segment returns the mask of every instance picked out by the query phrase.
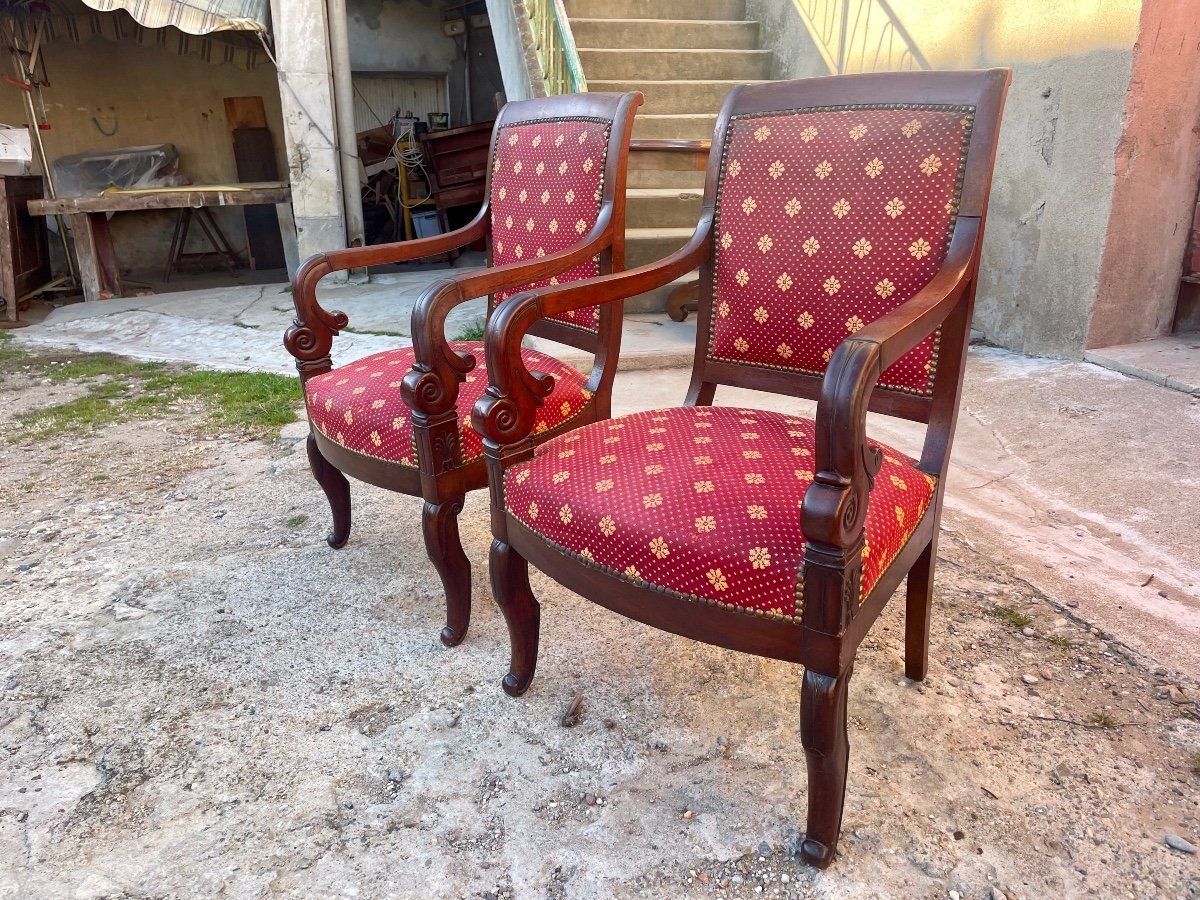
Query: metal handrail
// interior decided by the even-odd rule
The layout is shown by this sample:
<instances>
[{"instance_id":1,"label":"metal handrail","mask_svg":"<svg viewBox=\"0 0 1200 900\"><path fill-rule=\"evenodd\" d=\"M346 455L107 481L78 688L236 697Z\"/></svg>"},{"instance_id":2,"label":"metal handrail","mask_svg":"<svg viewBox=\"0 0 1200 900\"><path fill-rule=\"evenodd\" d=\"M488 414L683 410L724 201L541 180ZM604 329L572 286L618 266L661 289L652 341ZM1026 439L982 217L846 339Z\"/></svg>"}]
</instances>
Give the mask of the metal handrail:
<instances>
[{"instance_id":1,"label":"metal handrail","mask_svg":"<svg viewBox=\"0 0 1200 900\"><path fill-rule=\"evenodd\" d=\"M566 12L562 0L527 0L527 4L536 54L541 65L546 94L551 95L587 92L587 84Z\"/></svg>"},{"instance_id":2,"label":"metal handrail","mask_svg":"<svg viewBox=\"0 0 1200 900\"><path fill-rule=\"evenodd\" d=\"M887 0L792 0L832 73L920 70L929 70L931 66L899 19Z\"/></svg>"}]
</instances>

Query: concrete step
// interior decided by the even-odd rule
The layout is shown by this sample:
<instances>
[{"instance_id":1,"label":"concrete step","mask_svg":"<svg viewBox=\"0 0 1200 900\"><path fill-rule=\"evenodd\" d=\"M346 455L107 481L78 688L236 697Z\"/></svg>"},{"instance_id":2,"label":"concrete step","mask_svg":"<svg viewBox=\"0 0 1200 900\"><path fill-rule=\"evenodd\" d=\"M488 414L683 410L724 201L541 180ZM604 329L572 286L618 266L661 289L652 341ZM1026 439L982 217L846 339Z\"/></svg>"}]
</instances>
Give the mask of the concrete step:
<instances>
[{"instance_id":1,"label":"concrete step","mask_svg":"<svg viewBox=\"0 0 1200 900\"><path fill-rule=\"evenodd\" d=\"M683 170L676 171L658 170L635 170L631 169L628 174L627 189L655 189L668 188L681 190L690 189L700 193L703 189L705 172L701 171Z\"/></svg>"},{"instance_id":2,"label":"concrete step","mask_svg":"<svg viewBox=\"0 0 1200 900\"><path fill-rule=\"evenodd\" d=\"M595 80L588 78L589 90L599 92L621 92L639 90L645 95L645 104L638 110L638 119L650 114L673 114L696 113L716 115L727 93L737 84L747 82L736 80L709 80L663 81L633 80L629 81L607 80Z\"/></svg>"},{"instance_id":3,"label":"concrete step","mask_svg":"<svg viewBox=\"0 0 1200 900\"><path fill-rule=\"evenodd\" d=\"M752 21L587 18L572 18L570 25L578 48L726 49L756 49L758 45L758 23Z\"/></svg>"},{"instance_id":4,"label":"concrete step","mask_svg":"<svg viewBox=\"0 0 1200 900\"><path fill-rule=\"evenodd\" d=\"M695 283L698 278L696 271L685 275L667 285L634 297L625 298L623 311L626 316L651 313L656 313L663 316L663 323L669 322L665 315L667 300L672 290L680 286L690 283ZM690 355L683 364L690 364L691 360Z\"/></svg>"},{"instance_id":5,"label":"concrete step","mask_svg":"<svg viewBox=\"0 0 1200 900\"><path fill-rule=\"evenodd\" d=\"M577 18L638 18L692 20L741 20L745 18L745 0L564 0L569 19L573 21Z\"/></svg>"},{"instance_id":6,"label":"concrete step","mask_svg":"<svg viewBox=\"0 0 1200 900\"><path fill-rule=\"evenodd\" d=\"M629 81L643 78L651 80L729 79L744 80L769 79L773 50L664 50L579 49L579 55L587 80L622 80Z\"/></svg>"},{"instance_id":7,"label":"concrete step","mask_svg":"<svg viewBox=\"0 0 1200 900\"><path fill-rule=\"evenodd\" d=\"M694 227L684 227L670 228L655 227L651 228L626 228L626 267L631 268L643 265L660 259L683 246L695 231Z\"/></svg>"},{"instance_id":8,"label":"concrete step","mask_svg":"<svg viewBox=\"0 0 1200 900\"><path fill-rule=\"evenodd\" d=\"M689 140L712 139L717 116L715 112L709 115L688 113L678 115L638 114L634 120L633 139L676 139Z\"/></svg>"},{"instance_id":9,"label":"concrete step","mask_svg":"<svg viewBox=\"0 0 1200 900\"><path fill-rule=\"evenodd\" d=\"M627 190L626 229L661 228L694 228L700 216L702 191L698 189L660 188L636 188Z\"/></svg>"}]
</instances>

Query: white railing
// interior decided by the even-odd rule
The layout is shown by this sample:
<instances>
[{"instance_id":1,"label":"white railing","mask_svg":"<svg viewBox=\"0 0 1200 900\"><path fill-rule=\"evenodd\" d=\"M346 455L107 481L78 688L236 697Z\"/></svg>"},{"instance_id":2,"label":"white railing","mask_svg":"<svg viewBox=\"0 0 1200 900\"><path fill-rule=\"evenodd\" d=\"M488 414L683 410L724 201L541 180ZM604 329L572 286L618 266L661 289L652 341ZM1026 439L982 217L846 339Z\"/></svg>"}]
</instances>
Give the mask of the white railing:
<instances>
[{"instance_id":1,"label":"white railing","mask_svg":"<svg viewBox=\"0 0 1200 900\"><path fill-rule=\"evenodd\" d=\"M836 74L864 72L919 70L932 68L886 0L792 0L831 71Z\"/></svg>"}]
</instances>

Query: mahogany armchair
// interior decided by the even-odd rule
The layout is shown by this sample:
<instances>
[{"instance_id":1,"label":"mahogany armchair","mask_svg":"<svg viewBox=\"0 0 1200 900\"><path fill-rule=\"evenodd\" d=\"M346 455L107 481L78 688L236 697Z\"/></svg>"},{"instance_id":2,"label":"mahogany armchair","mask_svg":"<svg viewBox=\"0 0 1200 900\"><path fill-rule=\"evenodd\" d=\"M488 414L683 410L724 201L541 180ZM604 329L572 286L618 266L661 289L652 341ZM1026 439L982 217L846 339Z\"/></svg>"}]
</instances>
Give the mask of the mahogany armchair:
<instances>
[{"instance_id":1,"label":"mahogany armchair","mask_svg":"<svg viewBox=\"0 0 1200 900\"><path fill-rule=\"evenodd\" d=\"M457 522L466 492L487 485L480 436L469 427L470 409L489 383L480 341L447 341L446 316L457 304L487 295L489 310L522 288L568 282L623 269L625 185L632 120L643 95L632 92L573 95L508 103L495 121L489 152L486 199L477 217L462 229L423 240L324 252L305 261L293 286L296 320L284 337L285 348L297 359L311 430L306 444L310 465L332 508L333 527L326 540L333 549L345 545L351 528L350 477L397 492L424 497L423 530L426 547L444 586L448 616L440 638L449 647L463 640L471 612L471 571L460 541ZM445 273L420 295L411 318L412 346L385 351L335 369L330 354L333 338L349 324L346 314L322 309L316 296L319 279L335 271L438 256L485 238L489 263L484 270ZM546 439L566 429L607 417L621 330L620 303L599 309L576 308L539 323L538 335L597 354L589 377L548 355L521 350L522 364L554 374L555 388L534 418L535 440Z\"/></svg>"},{"instance_id":2,"label":"mahogany armchair","mask_svg":"<svg viewBox=\"0 0 1200 900\"><path fill-rule=\"evenodd\" d=\"M524 294L504 305L487 327L486 348L491 385L474 408L473 423L484 435L493 509L492 584L510 633L512 659L502 687L515 696L528 688L536 666L540 609L529 586L527 562L584 597L636 620L701 642L805 665L799 724L809 777L808 823L801 856L822 869L833 860L840 829L848 766L847 691L858 645L907 575L905 672L918 681L926 675L931 591L947 462L955 429L996 140L1009 72L993 70L841 76L734 88L717 118L699 225L685 248L656 263L598 280ZM691 380L683 405L588 424L536 446L529 436L554 379L528 371L518 354L521 336L543 318L595 303L606 304L668 283L698 266L700 270L698 335ZM718 385L735 385L817 400L815 421L796 415L711 405ZM917 461L868 437L868 410L927 423L923 452Z\"/></svg>"}]
</instances>

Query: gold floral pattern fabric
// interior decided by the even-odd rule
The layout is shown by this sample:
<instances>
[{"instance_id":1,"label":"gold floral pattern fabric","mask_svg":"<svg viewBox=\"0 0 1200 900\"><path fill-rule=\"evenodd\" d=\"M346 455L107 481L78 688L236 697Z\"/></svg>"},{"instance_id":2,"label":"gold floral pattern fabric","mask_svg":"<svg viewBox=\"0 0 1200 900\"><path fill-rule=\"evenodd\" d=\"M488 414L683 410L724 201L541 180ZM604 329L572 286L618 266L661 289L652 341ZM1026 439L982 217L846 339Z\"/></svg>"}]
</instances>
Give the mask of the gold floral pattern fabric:
<instances>
[{"instance_id":1,"label":"gold floral pattern fabric","mask_svg":"<svg viewBox=\"0 0 1200 900\"><path fill-rule=\"evenodd\" d=\"M714 309L708 351L713 359L822 374L835 348L843 340L912 297L931 280L945 258L954 223L973 114L968 107L879 107L862 106L735 118L731 124L723 157L718 193L713 275ZM880 386L918 394L930 394L936 363L936 338L931 336L882 373Z\"/></svg>"},{"instance_id":2,"label":"gold floral pattern fabric","mask_svg":"<svg viewBox=\"0 0 1200 900\"><path fill-rule=\"evenodd\" d=\"M304 386L306 404L312 426L329 439L346 448L374 458L413 467L419 465L414 444L411 411L400 395L401 380L413 368L414 356L411 347L375 354L307 381ZM559 427L581 412L592 395L584 388L585 378L575 369L549 356L522 349L523 362L529 370L554 375L554 388L537 413L535 432L541 433ZM471 427L470 412L489 384L483 345L479 342L459 341L448 344L455 351L471 353L478 362L460 386L456 404L463 457L465 462L482 456L482 437Z\"/></svg>"},{"instance_id":3,"label":"gold floral pattern fabric","mask_svg":"<svg viewBox=\"0 0 1200 900\"><path fill-rule=\"evenodd\" d=\"M803 537L799 509L813 477L814 426L811 420L751 409L683 407L641 413L586 426L539 445L533 460L510 468L505 475L505 505L510 514L555 546L634 583L655 586L686 598L786 618L798 617L802 610ZM896 450L879 444L884 461L868 500L861 591L865 597L914 531L930 502L937 481Z\"/></svg>"},{"instance_id":4,"label":"gold floral pattern fabric","mask_svg":"<svg viewBox=\"0 0 1200 900\"><path fill-rule=\"evenodd\" d=\"M599 213L610 128L606 121L575 119L516 123L500 129L493 161L490 197L493 263L497 265L529 261L566 249L580 241L595 223ZM555 276L494 295L497 302L526 290L598 276L599 260L597 256ZM551 317L567 324L594 331L599 327L596 307L570 311Z\"/></svg>"}]
</instances>

